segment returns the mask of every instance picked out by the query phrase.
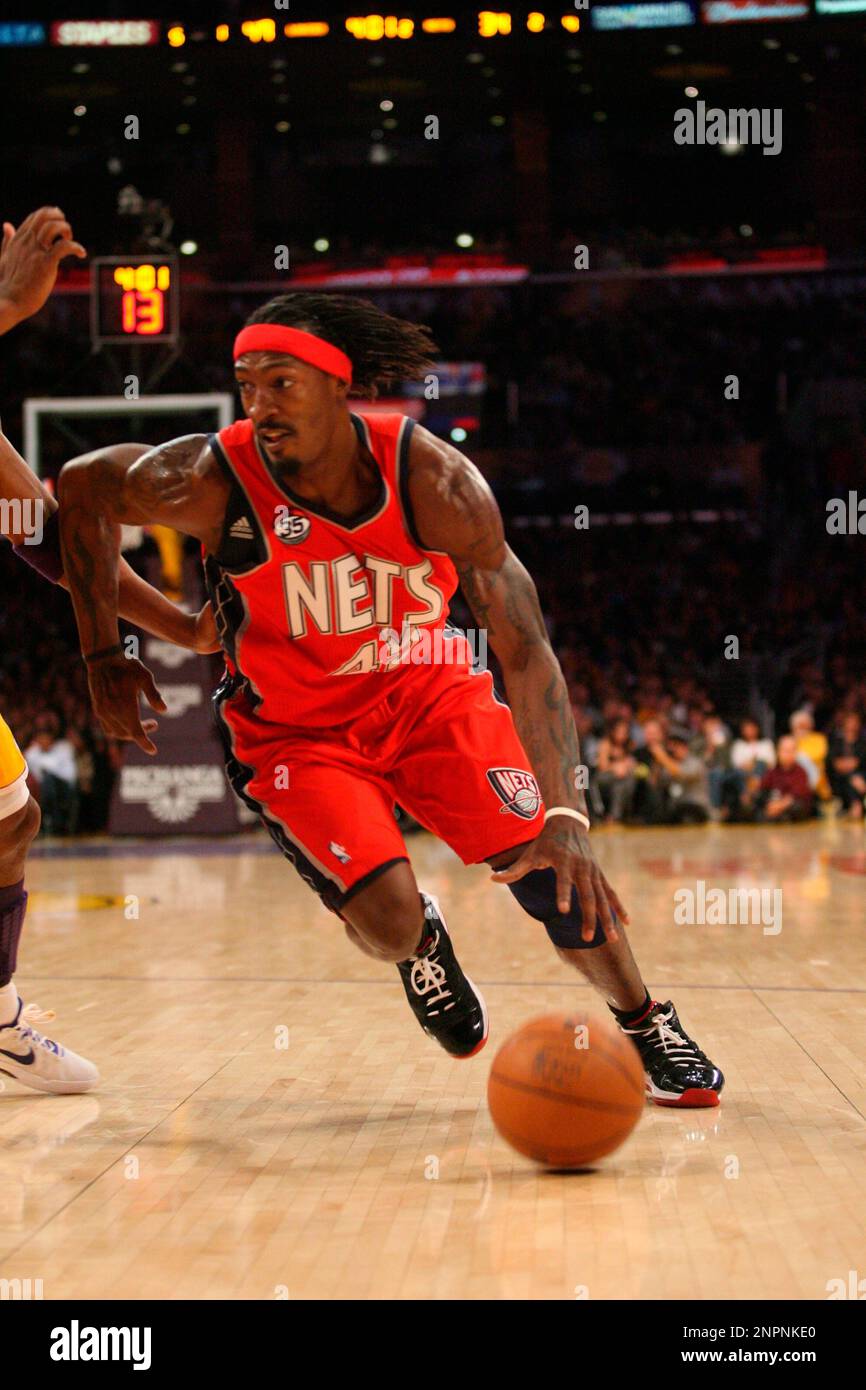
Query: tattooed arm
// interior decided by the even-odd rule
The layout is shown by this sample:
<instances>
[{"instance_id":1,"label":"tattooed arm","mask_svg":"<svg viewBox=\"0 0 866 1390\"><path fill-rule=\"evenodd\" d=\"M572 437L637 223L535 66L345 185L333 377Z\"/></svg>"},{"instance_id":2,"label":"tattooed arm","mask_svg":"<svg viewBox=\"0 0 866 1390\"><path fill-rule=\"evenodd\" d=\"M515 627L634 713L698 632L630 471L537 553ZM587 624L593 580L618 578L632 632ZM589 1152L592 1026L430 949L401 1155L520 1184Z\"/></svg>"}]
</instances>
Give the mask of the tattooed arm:
<instances>
[{"instance_id":1,"label":"tattooed arm","mask_svg":"<svg viewBox=\"0 0 866 1390\"><path fill-rule=\"evenodd\" d=\"M420 539L426 548L446 551L454 562L465 598L500 662L515 723L547 806L563 806L586 813L584 793L574 785L580 758L578 740L565 681L548 637L532 578L505 542L502 518L492 492L478 470L457 450L422 429L414 429L410 449L410 496ZM538 836L509 868L494 873L496 882L511 883L533 869L549 866L556 870L558 907L562 913L569 911L572 885L577 889L583 917L583 938L591 941L599 916L610 941L616 939L610 908L627 921L622 905L595 863L586 830L575 818L557 816L548 821Z\"/></svg>"},{"instance_id":2,"label":"tattooed arm","mask_svg":"<svg viewBox=\"0 0 866 1390\"><path fill-rule=\"evenodd\" d=\"M220 534L228 488L204 435L177 439L139 456L137 446L119 445L74 459L63 468L59 480L61 540L65 575L75 611L82 651L86 657L93 708L109 735L134 741L150 754L157 750L148 735L156 727L153 720L142 723L137 703L140 690L154 709L165 709L150 672L139 662L115 651L119 644L118 617L119 588L118 577L121 523L164 523L215 547ZM106 656L90 657L106 650Z\"/></svg>"},{"instance_id":3,"label":"tattooed arm","mask_svg":"<svg viewBox=\"0 0 866 1390\"><path fill-rule=\"evenodd\" d=\"M118 603L119 615L153 635L199 652L209 652L217 649L215 629L209 603L196 615L188 614L136 574L122 557L118 573ZM58 509L58 504L8 439L0 432L0 496L20 502L18 513L10 507L8 526L5 514L0 517L0 531L15 546L32 539L37 528L41 530ZM132 462L149 451L150 445L131 443L117 446L118 455ZM68 589L65 575L58 578L59 585ZM53 578L53 574L40 566L36 566L42 574Z\"/></svg>"}]
</instances>

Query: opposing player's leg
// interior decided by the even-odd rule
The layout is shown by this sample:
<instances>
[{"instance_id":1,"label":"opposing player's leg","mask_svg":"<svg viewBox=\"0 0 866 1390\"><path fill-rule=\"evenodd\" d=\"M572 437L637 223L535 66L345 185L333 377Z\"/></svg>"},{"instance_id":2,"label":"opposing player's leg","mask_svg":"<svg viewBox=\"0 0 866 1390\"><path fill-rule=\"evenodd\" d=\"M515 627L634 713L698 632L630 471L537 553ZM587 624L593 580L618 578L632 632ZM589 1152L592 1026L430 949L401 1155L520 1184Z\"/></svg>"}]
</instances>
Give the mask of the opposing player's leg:
<instances>
[{"instance_id":1,"label":"opposing player's leg","mask_svg":"<svg viewBox=\"0 0 866 1390\"><path fill-rule=\"evenodd\" d=\"M44 1013L37 1005L23 1006L13 979L28 897L24 887L25 863L29 847L40 826L39 807L27 790L27 766L6 723L0 718L0 1071L32 1089L61 1094L87 1091L97 1084L100 1075L92 1063L37 1032L33 1024L54 1018L53 1013Z\"/></svg>"},{"instance_id":2,"label":"opposing player's leg","mask_svg":"<svg viewBox=\"0 0 866 1390\"><path fill-rule=\"evenodd\" d=\"M539 790L507 706L495 696L489 672L467 677L443 673L440 697L428 708L427 717L403 749L395 783L398 800L417 820L451 845L466 863L486 862L499 869L516 860L523 845L535 838L543 823L543 807ZM565 916L558 911L554 870L535 870L508 887L528 915L543 923L563 962L580 972L604 997L622 1029L632 1037L643 1058L648 1095L659 1104L689 1106L716 1105L724 1077L682 1028L672 1004L652 1001L636 965L622 924L617 922L618 941L608 943L598 921L592 942L583 942L577 892L573 890L571 909Z\"/></svg>"},{"instance_id":3,"label":"opposing player's leg","mask_svg":"<svg viewBox=\"0 0 866 1390\"><path fill-rule=\"evenodd\" d=\"M237 793L258 815L288 860L329 909L342 919L349 940L364 953L397 966L409 1002L422 1028L455 1058L469 1056L480 1049L487 1037L487 1014L483 999L459 966L438 902L419 890L395 817L393 794L361 749L366 740L358 736L353 744L325 734L283 730L258 723L241 693L227 683L216 697L217 722L223 736L229 780Z\"/></svg>"}]
</instances>

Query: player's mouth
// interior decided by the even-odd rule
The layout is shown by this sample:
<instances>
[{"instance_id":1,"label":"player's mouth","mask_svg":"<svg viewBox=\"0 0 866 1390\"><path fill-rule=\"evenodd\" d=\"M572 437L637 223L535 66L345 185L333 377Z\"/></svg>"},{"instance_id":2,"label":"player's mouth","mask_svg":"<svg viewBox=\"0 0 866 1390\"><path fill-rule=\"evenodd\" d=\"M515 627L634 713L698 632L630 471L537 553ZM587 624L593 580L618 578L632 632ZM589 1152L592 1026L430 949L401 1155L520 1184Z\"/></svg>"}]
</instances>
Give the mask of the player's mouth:
<instances>
[{"instance_id":1,"label":"player's mouth","mask_svg":"<svg viewBox=\"0 0 866 1390\"><path fill-rule=\"evenodd\" d=\"M269 428L269 429L258 429L258 437L267 447L277 447L287 439L294 436L294 430L285 429Z\"/></svg>"}]
</instances>

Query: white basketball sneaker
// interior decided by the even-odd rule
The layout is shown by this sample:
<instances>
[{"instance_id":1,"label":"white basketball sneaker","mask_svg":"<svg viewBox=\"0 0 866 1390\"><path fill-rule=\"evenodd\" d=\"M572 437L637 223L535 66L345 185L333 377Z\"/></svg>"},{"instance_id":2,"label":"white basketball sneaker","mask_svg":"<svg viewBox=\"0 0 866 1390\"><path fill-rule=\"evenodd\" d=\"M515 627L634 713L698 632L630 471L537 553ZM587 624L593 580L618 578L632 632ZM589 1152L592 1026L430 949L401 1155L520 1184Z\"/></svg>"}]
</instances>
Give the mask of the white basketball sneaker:
<instances>
[{"instance_id":1,"label":"white basketball sneaker","mask_svg":"<svg viewBox=\"0 0 866 1390\"><path fill-rule=\"evenodd\" d=\"M74 1094L91 1090L100 1080L99 1072L91 1062L36 1031L32 1024L52 1021L55 1016L54 1011L43 1011L36 1005L24 1006L19 997L17 1014L12 1022L0 1027L0 1072L35 1090L57 1094Z\"/></svg>"}]
</instances>

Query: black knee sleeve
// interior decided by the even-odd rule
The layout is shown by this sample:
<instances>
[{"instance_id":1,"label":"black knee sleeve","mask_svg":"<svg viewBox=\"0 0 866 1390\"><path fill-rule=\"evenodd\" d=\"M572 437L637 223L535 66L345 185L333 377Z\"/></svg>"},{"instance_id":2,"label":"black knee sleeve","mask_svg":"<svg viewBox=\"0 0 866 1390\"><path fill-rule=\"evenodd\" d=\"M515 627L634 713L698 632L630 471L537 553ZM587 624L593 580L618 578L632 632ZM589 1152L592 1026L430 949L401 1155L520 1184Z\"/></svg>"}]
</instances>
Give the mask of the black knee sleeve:
<instances>
[{"instance_id":1,"label":"black knee sleeve","mask_svg":"<svg viewBox=\"0 0 866 1390\"><path fill-rule=\"evenodd\" d=\"M543 923L550 939L556 946L568 949L589 949L603 944L606 940L600 918L596 918L595 934L590 941L584 940L581 934L583 920L576 889L572 888L570 910L565 914L560 913L557 906L556 876L552 867L531 871L515 882L507 885L518 902L529 915ZM617 916L612 912L614 923Z\"/></svg>"}]
</instances>

